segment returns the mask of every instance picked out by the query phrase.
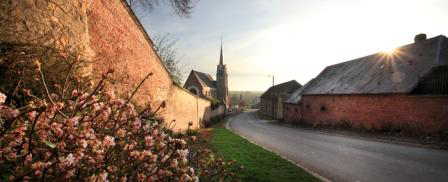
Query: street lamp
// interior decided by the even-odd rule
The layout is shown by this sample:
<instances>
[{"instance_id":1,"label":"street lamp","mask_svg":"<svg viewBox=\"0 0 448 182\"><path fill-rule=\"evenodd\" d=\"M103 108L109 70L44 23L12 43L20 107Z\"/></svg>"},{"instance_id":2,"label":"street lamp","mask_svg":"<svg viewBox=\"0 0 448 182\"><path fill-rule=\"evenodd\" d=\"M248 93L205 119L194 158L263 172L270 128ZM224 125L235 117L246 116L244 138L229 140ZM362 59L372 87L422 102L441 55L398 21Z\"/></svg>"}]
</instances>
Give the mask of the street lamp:
<instances>
[{"instance_id":1,"label":"street lamp","mask_svg":"<svg viewBox=\"0 0 448 182\"><path fill-rule=\"evenodd\" d=\"M274 75L268 75L268 77L272 77L272 86L274 86Z\"/></svg>"}]
</instances>

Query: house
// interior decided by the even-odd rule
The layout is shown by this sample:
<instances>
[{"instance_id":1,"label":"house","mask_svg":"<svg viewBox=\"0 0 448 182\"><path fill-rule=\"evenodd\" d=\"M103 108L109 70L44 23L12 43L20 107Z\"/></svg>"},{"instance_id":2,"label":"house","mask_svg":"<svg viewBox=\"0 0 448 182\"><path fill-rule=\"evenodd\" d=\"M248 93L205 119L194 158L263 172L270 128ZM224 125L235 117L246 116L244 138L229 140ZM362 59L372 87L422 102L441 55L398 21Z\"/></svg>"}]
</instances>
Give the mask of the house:
<instances>
[{"instance_id":1,"label":"house","mask_svg":"<svg viewBox=\"0 0 448 182\"><path fill-rule=\"evenodd\" d=\"M260 114L261 114L268 117L276 119L282 119L283 117L283 102L289 95L302 86L301 84L294 80L292 80L287 82L272 86L260 96Z\"/></svg>"},{"instance_id":2,"label":"house","mask_svg":"<svg viewBox=\"0 0 448 182\"><path fill-rule=\"evenodd\" d=\"M184 85L184 88L196 95L203 98L220 101L227 109L229 105L228 77L227 72L227 68L225 64L223 64L223 60L222 43L221 46L219 65L217 66L216 81L215 81L210 74L203 73L198 71L192 70L189 75Z\"/></svg>"},{"instance_id":3,"label":"house","mask_svg":"<svg viewBox=\"0 0 448 182\"><path fill-rule=\"evenodd\" d=\"M333 65L327 67L296 96L294 103L301 104L297 107L302 110L297 115L291 110L286 119L290 121L300 121L314 125L341 125L372 130L390 130L429 133L439 133L448 129L448 39L442 35L427 40L425 34L420 34L415 37L415 42L398 48L393 52L389 53L381 52L353 60Z\"/></svg>"}]
</instances>

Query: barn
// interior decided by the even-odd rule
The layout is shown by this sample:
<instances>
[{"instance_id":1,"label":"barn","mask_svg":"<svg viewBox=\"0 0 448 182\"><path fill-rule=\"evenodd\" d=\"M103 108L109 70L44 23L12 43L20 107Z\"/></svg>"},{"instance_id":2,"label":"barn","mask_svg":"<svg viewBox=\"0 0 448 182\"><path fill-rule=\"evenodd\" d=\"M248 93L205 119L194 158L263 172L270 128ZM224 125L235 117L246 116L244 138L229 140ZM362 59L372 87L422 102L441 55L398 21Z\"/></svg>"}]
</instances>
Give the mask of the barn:
<instances>
[{"instance_id":1,"label":"barn","mask_svg":"<svg viewBox=\"0 0 448 182\"><path fill-rule=\"evenodd\" d=\"M425 133L437 133L446 132L448 128L448 39L442 35L427 39L425 34L420 34L415 37L415 42L398 48L392 52L381 52L353 60L333 65L327 67L296 96L296 108L302 112L295 112L294 108L287 113L285 119L292 122L299 121L314 125L325 125L329 126L340 125L371 130L383 130L406 131Z\"/></svg>"},{"instance_id":2,"label":"barn","mask_svg":"<svg viewBox=\"0 0 448 182\"><path fill-rule=\"evenodd\" d=\"M269 118L276 119L283 119L283 101L291 94L302 86L301 84L294 80L290 80L292 81L285 82L277 85L274 85L271 87L260 96L260 114Z\"/></svg>"}]
</instances>

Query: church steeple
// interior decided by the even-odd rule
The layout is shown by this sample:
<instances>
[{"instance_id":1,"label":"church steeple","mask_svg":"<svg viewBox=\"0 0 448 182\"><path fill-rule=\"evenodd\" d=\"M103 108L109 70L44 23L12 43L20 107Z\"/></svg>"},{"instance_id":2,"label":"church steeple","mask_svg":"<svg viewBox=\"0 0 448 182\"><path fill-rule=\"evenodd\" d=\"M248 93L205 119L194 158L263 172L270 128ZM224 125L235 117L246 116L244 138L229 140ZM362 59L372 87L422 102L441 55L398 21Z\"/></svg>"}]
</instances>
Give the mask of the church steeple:
<instances>
[{"instance_id":1,"label":"church steeple","mask_svg":"<svg viewBox=\"0 0 448 182\"><path fill-rule=\"evenodd\" d=\"M221 41L221 45L220 56L220 60L219 65L223 65L223 57L222 44L222 38Z\"/></svg>"},{"instance_id":2,"label":"church steeple","mask_svg":"<svg viewBox=\"0 0 448 182\"><path fill-rule=\"evenodd\" d=\"M216 82L217 88L217 99L221 101L225 106L225 108L228 108L229 104L228 95L228 81L227 70L226 65L223 64L223 51L222 40L221 38L221 43L220 56L219 65L217 65Z\"/></svg>"}]
</instances>

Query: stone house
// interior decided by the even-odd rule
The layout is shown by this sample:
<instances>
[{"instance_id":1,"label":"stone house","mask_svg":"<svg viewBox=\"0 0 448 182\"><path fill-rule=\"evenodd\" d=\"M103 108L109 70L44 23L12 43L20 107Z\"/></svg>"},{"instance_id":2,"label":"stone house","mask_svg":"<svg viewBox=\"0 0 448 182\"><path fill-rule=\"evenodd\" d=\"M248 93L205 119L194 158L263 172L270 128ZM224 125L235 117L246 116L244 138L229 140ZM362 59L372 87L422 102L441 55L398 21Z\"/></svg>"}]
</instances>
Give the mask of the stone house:
<instances>
[{"instance_id":1,"label":"stone house","mask_svg":"<svg viewBox=\"0 0 448 182\"><path fill-rule=\"evenodd\" d=\"M271 87L260 96L260 111L259 109L260 114L271 118L278 119L282 119L283 117L283 101L292 93L298 89L302 87L302 85L296 81L294 80L290 80L292 81L285 82Z\"/></svg>"},{"instance_id":2,"label":"stone house","mask_svg":"<svg viewBox=\"0 0 448 182\"><path fill-rule=\"evenodd\" d=\"M425 34L420 34L415 37L415 42L398 48L393 52L389 53L381 52L353 60L333 65L327 67L313 80L292 100L300 112L295 112L293 108L287 112L285 119L289 121L300 121L314 125L341 125L364 129L408 131L426 133L438 133L448 130L448 39L442 35L427 40ZM289 107L291 103L285 103Z\"/></svg>"}]
</instances>

